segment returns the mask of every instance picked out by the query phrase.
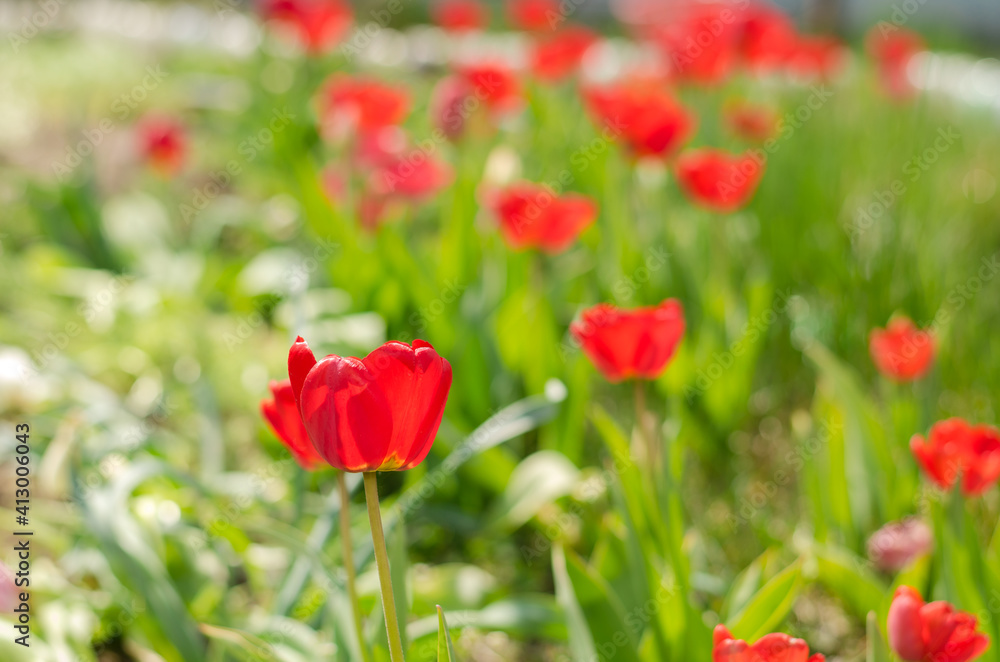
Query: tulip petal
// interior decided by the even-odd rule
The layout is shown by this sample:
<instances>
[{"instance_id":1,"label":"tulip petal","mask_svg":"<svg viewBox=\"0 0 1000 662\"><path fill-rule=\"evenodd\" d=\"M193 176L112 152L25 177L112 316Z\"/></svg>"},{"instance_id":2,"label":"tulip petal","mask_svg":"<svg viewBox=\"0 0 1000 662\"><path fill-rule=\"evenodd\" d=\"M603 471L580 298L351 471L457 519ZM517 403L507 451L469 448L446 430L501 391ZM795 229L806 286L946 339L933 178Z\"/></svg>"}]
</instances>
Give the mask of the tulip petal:
<instances>
[{"instance_id":1,"label":"tulip petal","mask_svg":"<svg viewBox=\"0 0 1000 662\"><path fill-rule=\"evenodd\" d=\"M300 403L301 393L304 383L309 372L317 363L313 353L304 339L299 335L290 349L288 359L288 368L290 383L296 402Z\"/></svg>"},{"instance_id":2,"label":"tulip petal","mask_svg":"<svg viewBox=\"0 0 1000 662\"><path fill-rule=\"evenodd\" d=\"M383 470L410 468L421 462L429 451L440 424L452 377L450 364L439 356L427 342L417 340L411 346L398 342L390 342L375 350L362 361L387 399L392 418L392 434L383 463Z\"/></svg>"},{"instance_id":3,"label":"tulip petal","mask_svg":"<svg viewBox=\"0 0 1000 662\"><path fill-rule=\"evenodd\" d=\"M309 372L301 391L299 402L304 422L318 452L333 466L352 472L377 470L382 466L388 451L393 432L393 421L390 415L390 403L374 377L361 360L350 357L327 356Z\"/></svg>"},{"instance_id":4,"label":"tulip petal","mask_svg":"<svg viewBox=\"0 0 1000 662\"><path fill-rule=\"evenodd\" d=\"M897 591L889 610L887 622L888 637L891 648L902 658L910 662L917 662L923 659L926 651L922 632L921 609L923 601L918 593L909 586L900 586Z\"/></svg>"},{"instance_id":5,"label":"tulip petal","mask_svg":"<svg viewBox=\"0 0 1000 662\"><path fill-rule=\"evenodd\" d=\"M793 638L786 634L780 633L772 633L763 636L751 646L751 659L755 662L807 662L809 651L807 643L801 639Z\"/></svg>"}]
</instances>

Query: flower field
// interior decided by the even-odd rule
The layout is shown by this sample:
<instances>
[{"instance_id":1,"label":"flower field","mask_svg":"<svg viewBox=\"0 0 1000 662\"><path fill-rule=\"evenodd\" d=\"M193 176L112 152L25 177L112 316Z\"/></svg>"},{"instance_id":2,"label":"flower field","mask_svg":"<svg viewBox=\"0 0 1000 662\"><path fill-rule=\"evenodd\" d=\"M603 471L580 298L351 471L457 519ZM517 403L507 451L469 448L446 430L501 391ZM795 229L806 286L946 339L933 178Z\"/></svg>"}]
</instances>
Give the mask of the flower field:
<instances>
[{"instance_id":1,"label":"flower field","mask_svg":"<svg viewBox=\"0 0 1000 662\"><path fill-rule=\"evenodd\" d=\"M822 31L762 0L613 2L614 22L585 0L346 2L339 0L217 0L186 4L109 1L100 10L55 0L0 14L8 35L0 63L0 532L0 661L308 661L937 662L1000 662L1000 278L1000 66L994 45L963 40L917 13L873 15L865 30Z\"/></svg>"}]
</instances>

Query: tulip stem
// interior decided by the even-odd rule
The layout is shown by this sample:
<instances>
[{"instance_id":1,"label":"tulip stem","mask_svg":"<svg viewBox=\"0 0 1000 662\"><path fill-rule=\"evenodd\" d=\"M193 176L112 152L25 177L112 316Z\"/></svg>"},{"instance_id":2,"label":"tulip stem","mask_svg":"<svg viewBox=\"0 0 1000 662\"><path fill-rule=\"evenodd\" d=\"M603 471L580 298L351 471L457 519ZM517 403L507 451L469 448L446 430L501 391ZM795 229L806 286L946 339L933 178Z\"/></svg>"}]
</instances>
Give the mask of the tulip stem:
<instances>
[{"instance_id":1,"label":"tulip stem","mask_svg":"<svg viewBox=\"0 0 1000 662\"><path fill-rule=\"evenodd\" d=\"M641 437L644 442L646 459L654 477L656 474L656 467L658 461L653 433L649 430L648 423L649 416L646 403L646 396L644 384L642 380L637 379L634 383L634 395L637 423Z\"/></svg>"},{"instance_id":2,"label":"tulip stem","mask_svg":"<svg viewBox=\"0 0 1000 662\"><path fill-rule=\"evenodd\" d=\"M340 535L343 547L342 551L348 595L352 605L354 624L359 646L364 662L371 662L370 654L365 644L360 605L356 585L356 576L350 527L349 496L344 472L338 470L337 479L340 501Z\"/></svg>"},{"instance_id":3,"label":"tulip stem","mask_svg":"<svg viewBox=\"0 0 1000 662\"><path fill-rule=\"evenodd\" d=\"M404 662L404 657L395 603L387 551L383 529L379 503L376 472L364 472L363 477L374 551L381 590L381 595L387 631L390 654L391 662Z\"/></svg>"}]
</instances>

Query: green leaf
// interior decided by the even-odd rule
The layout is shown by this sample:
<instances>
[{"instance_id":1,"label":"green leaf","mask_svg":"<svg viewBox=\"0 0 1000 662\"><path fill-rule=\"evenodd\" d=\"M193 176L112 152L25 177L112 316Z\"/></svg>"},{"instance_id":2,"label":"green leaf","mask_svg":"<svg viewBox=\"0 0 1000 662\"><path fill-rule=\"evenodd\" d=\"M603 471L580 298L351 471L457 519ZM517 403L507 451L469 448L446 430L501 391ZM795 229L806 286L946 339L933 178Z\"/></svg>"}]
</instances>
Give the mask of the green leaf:
<instances>
[{"instance_id":1,"label":"green leaf","mask_svg":"<svg viewBox=\"0 0 1000 662\"><path fill-rule=\"evenodd\" d=\"M866 662L890 662L890 657L888 649L878 624L878 620L875 611L867 613L866 634Z\"/></svg>"},{"instance_id":2,"label":"green leaf","mask_svg":"<svg viewBox=\"0 0 1000 662\"><path fill-rule=\"evenodd\" d=\"M772 548L767 550L759 556L732 581L731 589L724 599L720 613L725 620L729 615L739 613L760 588L764 578L764 570L769 560L775 556L776 551Z\"/></svg>"},{"instance_id":3,"label":"green leaf","mask_svg":"<svg viewBox=\"0 0 1000 662\"><path fill-rule=\"evenodd\" d=\"M887 591L885 584L869 570L867 561L845 550L829 547L817 546L814 550L818 566L818 579L830 592L840 597L849 608L860 618L878 609Z\"/></svg>"},{"instance_id":4,"label":"green leaf","mask_svg":"<svg viewBox=\"0 0 1000 662\"><path fill-rule=\"evenodd\" d=\"M489 519L491 528L510 530L518 528L537 514L543 507L559 498L570 494L579 479L579 470L560 452L543 450L529 456L520 462L511 475L505 490L497 502Z\"/></svg>"},{"instance_id":5,"label":"green leaf","mask_svg":"<svg viewBox=\"0 0 1000 662\"><path fill-rule=\"evenodd\" d=\"M620 602L601 576L586 566L580 558L571 552L565 552L567 574L572 584L573 593L586 619L593 642L603 657L630 662L637 662L638 633L632 627L639 628L645 623L642 619L626 621L625 614Z\"/></svg>"},{"instance_id":6,"label":"green leaf","mask_svg":"<svg viewBox=\"0 0 1000 662\"><path fill-rule=\"evenodd\" d=\"M446 622L444 613L440 605L436 606L439 624L438 637L438 662L446 661L449 662L457 662L458 658L455 652L451 636Z\"/></svg>"},{"instance_id":7,"label":"green leaf","mask_svg":"<svg viewBox=\"0 0 1000 662\"><path fill-rule=\"evenodd\" d=\"M798 595L802 585L801 561L797 561L769 581L750 599L742 610L734 616L730 624L730 629L735 637L752 642L772 631L782 622L791 609Z\"/></svg>"},{"instance_id":8,"label":"green leaf","mask_svg":"<svg viewBox=\"0 0 1000 662\"><path fill-rule=\"evenodd\" d=\"M562 607L568 632L568 641L572 659L577 660L594 660L598 659L595 643L582 607L576 595L573 583L567 568L566 557L561 545L553 546L552 563L557 602Z\"/></svg>"}]
</instances>

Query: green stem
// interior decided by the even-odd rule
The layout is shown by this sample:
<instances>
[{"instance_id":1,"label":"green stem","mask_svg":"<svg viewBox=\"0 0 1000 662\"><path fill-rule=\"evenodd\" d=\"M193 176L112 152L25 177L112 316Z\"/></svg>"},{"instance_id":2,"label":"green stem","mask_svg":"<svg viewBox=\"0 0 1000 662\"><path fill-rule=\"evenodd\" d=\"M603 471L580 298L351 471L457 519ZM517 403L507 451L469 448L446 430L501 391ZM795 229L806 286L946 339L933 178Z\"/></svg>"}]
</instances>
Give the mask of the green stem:
<instances>
[{"instance_id":1,"label":"green stem","mask_svg":"<svg viewBox=\"0 0 1000 662\"><path fill-rule=\"evenodd\" d=\"M648 426L648 419L649 417L646 402L646 396L644 382L640 379L636 379L634 383L634 396L636 412L636 420L645 448L646 460L655 478L659 460L654 435L650 430Z\"/></svg>"},{"instance_id":2,"label":"green stem","mask_svg":"<svg viewBox=\"0 0 1000 662\"><path fill-rule=\"evenodd\" d=\"M353 555L353 547L350 530L349 495L347 488L344 472L340 471L337 475L337 479L340 501L340 519L341 539L343 547L343 560L346 577L346 584L348 593L352 606L353 616L359 648L365 662L371 662L370 654L365 644L362 622L361 610L356 587L356 574Z\"/></svg>"},{"instance_id":3,"label":"green stem","mask_svg":"<svg viewBox=\"0 0 1000 662\"><path fill-rule=\"evenodd\" d=\"M378 494L376 472L364 472L363 477L368 511L372 535L374 552L381 589L381 596L385 618L390 652L390 658L392 662L404 662L404 658L391 578L389 563L381 517Z\"/></svg>"}]
</instances>

